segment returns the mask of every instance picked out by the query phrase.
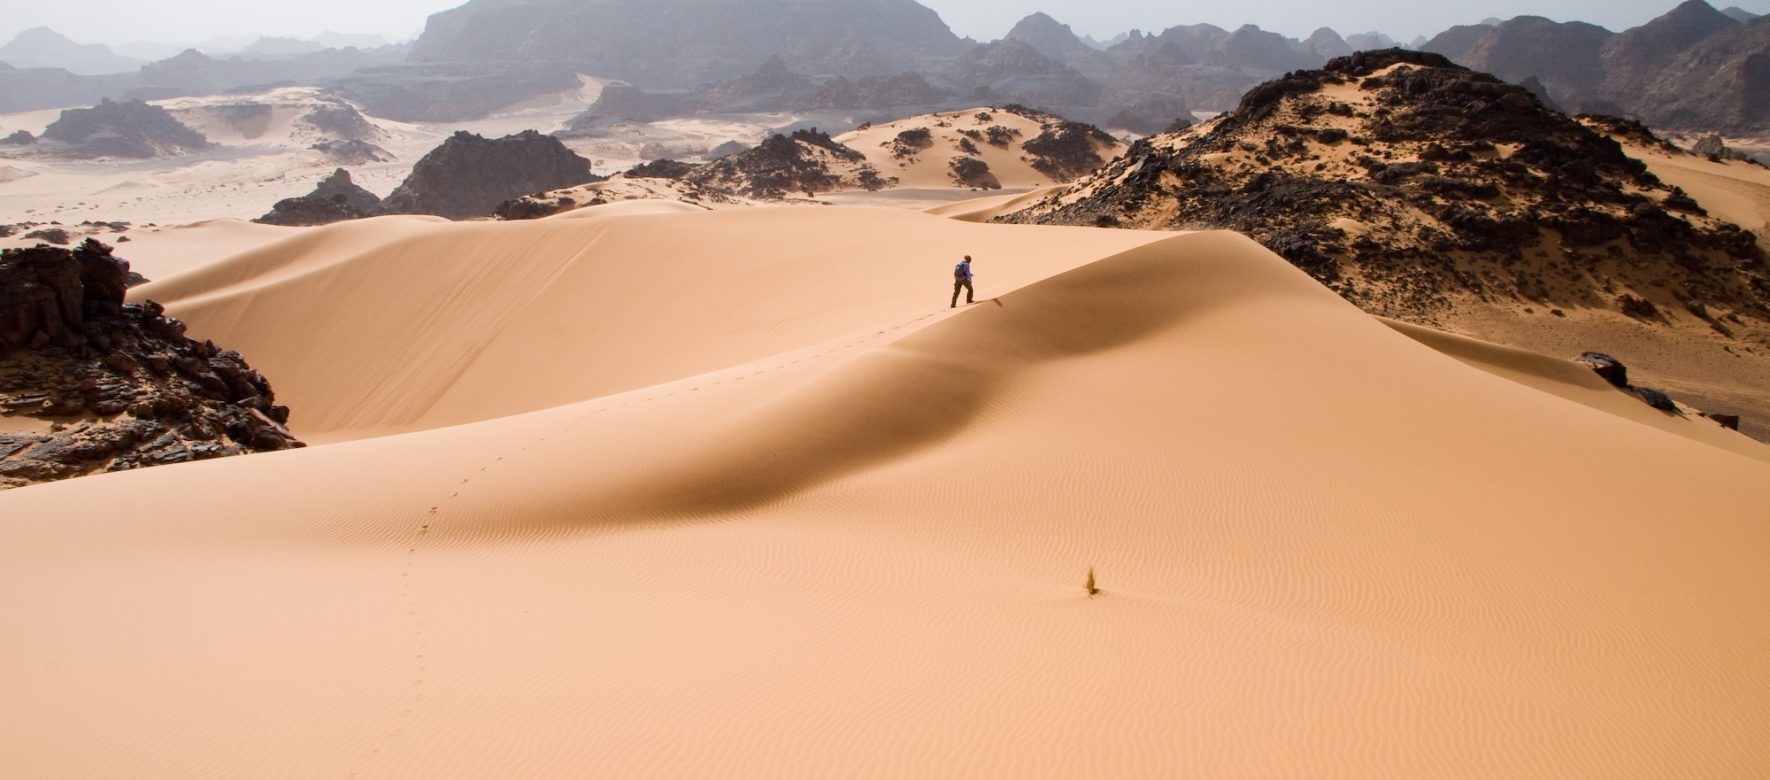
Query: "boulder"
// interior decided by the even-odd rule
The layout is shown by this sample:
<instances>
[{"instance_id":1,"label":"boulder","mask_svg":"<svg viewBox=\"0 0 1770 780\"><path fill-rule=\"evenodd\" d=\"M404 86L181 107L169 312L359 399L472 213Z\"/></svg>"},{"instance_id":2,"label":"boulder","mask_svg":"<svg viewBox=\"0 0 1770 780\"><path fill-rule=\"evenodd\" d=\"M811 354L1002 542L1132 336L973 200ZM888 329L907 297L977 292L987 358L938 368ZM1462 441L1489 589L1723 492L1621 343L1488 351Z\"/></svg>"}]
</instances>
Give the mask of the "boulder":
<instances>
[{"instance_id":1,"label":"boulder","mask_svg":"<svg viewBox=\"0 0 1770 780\"><path fill-rule=\"evenodd\" d=\"M1722 427L1731 430L1736 431L1740 431L1741 419L1740 415L1735 415L1712 413L1704 413L1702 416L1715 422Z\"/></svg>"},{"instance_id":2,"label":"boulder","mask_svg":"<svg viewBox=\"0 0 1770 780\"><path fill-rule=\"evenodd\" d=\"M1662 391L1654 389L1641 387L1630 387L1630 391L1644 402L1655 409L1669 413L1678 413L1678 407L1671 397Z\"/></svg>"},{"instance_id":3,"label":"boulder","mask_svg":"<svg viewBox=\"0 0 1770 780\"><path fill-rule=\"evenodd\" d=\"M1629 387L1627 368L1620 360L1606 354L1597 352L1585 352L1574 360L1591 368L1601 377L1617 388L1625 388Z\"/></svg>"}]
</instances>

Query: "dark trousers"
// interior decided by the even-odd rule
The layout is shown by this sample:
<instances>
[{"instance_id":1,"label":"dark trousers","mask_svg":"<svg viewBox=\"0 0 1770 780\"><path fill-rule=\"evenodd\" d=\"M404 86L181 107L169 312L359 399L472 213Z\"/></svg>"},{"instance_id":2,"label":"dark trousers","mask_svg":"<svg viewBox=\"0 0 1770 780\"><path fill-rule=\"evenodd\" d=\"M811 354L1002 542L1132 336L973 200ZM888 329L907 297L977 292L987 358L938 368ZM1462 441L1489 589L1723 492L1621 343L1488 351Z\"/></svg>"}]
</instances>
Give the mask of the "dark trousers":
<instances>
[{"instance_id":1,"label":"dark trousers","mask_svg":"<svg viewBox=\"0 0 1770 780\"><path fill-rule=\"evenodd\" d=\"M951 307L956 305L960 291L963 290L966 294L966 303L974 303L974 294L972 280L955 280L953 293Z\"/></svg>"}]
</instances>

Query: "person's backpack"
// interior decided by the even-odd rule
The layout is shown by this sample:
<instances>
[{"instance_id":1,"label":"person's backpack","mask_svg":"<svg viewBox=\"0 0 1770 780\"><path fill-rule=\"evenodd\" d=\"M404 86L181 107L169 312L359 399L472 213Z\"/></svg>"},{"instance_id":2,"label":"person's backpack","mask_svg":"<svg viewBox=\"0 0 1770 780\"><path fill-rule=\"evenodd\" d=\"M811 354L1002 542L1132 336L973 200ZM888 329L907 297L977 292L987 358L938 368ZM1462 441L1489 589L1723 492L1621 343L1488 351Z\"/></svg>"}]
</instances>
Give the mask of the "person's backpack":
<instances>
[{"instance_id":1,"label":"person's backpack","mask_svg":"<svg viewBox=\"0 0 1770 780\"><path fill-rule=\"evenodd\" d=\"M963 262L955 266L954 274L955 280L963 280L967 278L967 271L966 266Z\"/></svg>"}]
</instances>

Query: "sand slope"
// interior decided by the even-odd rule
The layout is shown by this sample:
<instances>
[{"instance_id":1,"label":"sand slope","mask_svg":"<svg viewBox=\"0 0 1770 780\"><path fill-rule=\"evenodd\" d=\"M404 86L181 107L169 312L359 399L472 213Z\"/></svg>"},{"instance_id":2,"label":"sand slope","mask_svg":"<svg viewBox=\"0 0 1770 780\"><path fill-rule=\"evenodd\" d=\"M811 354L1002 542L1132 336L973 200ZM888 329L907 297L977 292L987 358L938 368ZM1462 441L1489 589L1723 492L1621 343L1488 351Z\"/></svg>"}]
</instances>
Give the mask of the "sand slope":
<instances>
[{"instance_id":1,"label":"sand slope","mask_svg":"<svg viewBox=\"0 0 1770 780\"><path fill-rule=\"evenodd\" d=\"M190 323L193 331L245 354L271 379L281 401L300 411L291 422L301 436L334 439L495 418L698 374L855 333L871 333L946 307L952 268L962 254L974 254L982 294L1006 291L1082 262L1075 229L1032 230L965 224L892 210L762 210L696 216L684 205L633 202L569 212L571 218L509 223L449 223L427 218L386 218L333 225L134 291L134 297L156 299ZM1091 251L1115 251L1162 238L1160 233L1090 235ZM853 235L869 236L863 251L844 248Z\"/></svg>"},{"instance_id":2,"label":"sand slope","mask_svg":"<svg viewBox=\"0 0 1770 780\"><path fill-rule=\"evenodd\" d=\"M278 385L318 408L309 423L345 437L367 424L413 431L280 453L59 483L0 494L0 687L0 762L13 776L1042 776L1739 777L1768 769L1770 466L1725 447L1567 397L1586 382L1464 344L1455 359L1364 315L1244 237L984 227L894 211L786 209L472 225L385 222L333 227L160 284L201 324L281 363ZM987 241L1003 257L979 268L1005 295L956 312L945 309L944 258ZM280 341L259 335L304 301L377 338L324 360L303 342L334 338L325 318ZM1091 565L1106 593L1088 600L1080 587Z\"/></svg>"}]
</instances>

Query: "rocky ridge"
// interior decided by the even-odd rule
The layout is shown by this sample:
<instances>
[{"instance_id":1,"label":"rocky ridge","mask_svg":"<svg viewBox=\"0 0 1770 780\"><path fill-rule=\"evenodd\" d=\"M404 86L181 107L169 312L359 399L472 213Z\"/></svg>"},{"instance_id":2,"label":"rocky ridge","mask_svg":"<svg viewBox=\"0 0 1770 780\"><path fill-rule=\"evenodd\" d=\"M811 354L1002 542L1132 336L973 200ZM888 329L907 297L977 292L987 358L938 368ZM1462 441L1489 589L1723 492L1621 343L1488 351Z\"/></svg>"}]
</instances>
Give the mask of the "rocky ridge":
<instances>
[{"instance_id":1,"label":"rocky ridge","mask_svg":"<svg viewBox=\"0 0 1770 780\"><path fill-rule=\"evenodd\" d=\"M1453 64L1439 55L1393 50L1362 53L1255 88L1233 113L1181 133L1140 140L1120 159L1063 194L1006 217L1004 221L1154 228L1225 228L1243 231L1369 311L1429 323L1462 298L1523 301L1544 307L1610 308L1650 322L1687 316L1725 334L1747 321L1770 322L1770 272L1752 233L1708 216L1693 199L1661 182L1613 141L1546 107L1526 90Z\"/></svg>"},{"instance_id":2,"label":"rocky ridge","mask_svg":"<svg viewBox=\"0 0 1770 780\"><path fill-rule=\"evenodd\" d=\"M0 440L0 489L78 476L303 446L286 428L289 410L275 405L270 383L235 352L186 338L184 326L153 302L125 304L129 266L98 241L89 240L73 250L47 246L0 251L0 416L7 418Z\"/></svg>"}]
</instances>

